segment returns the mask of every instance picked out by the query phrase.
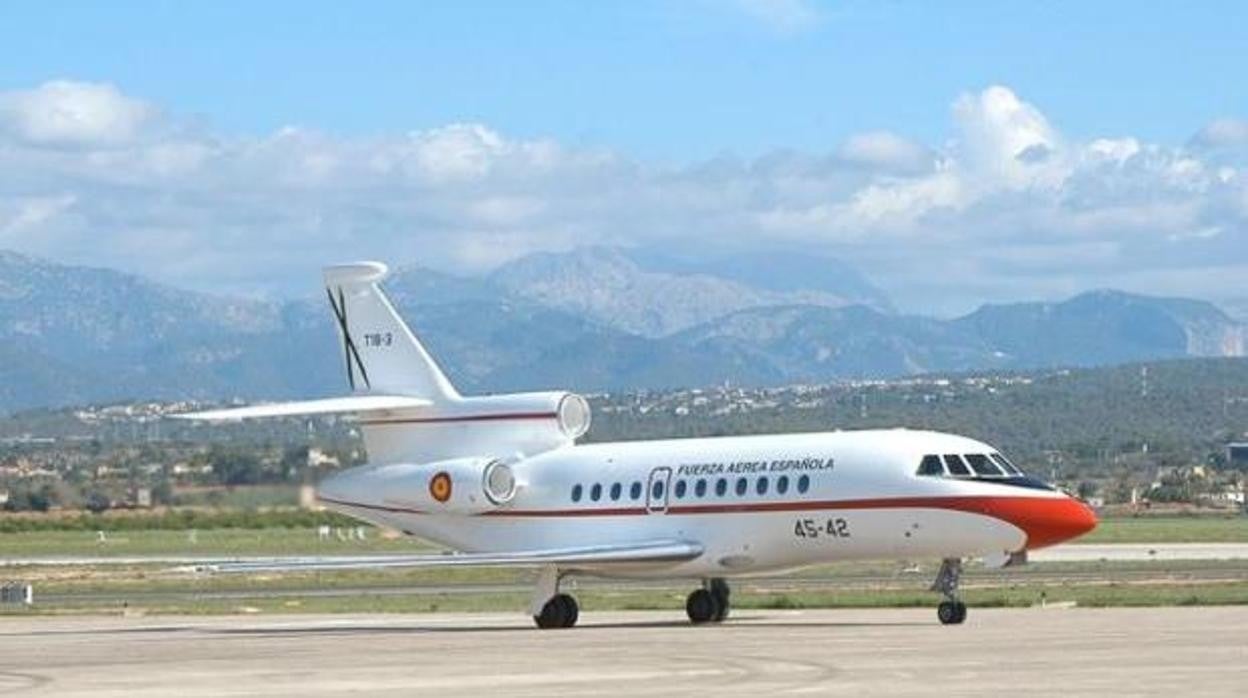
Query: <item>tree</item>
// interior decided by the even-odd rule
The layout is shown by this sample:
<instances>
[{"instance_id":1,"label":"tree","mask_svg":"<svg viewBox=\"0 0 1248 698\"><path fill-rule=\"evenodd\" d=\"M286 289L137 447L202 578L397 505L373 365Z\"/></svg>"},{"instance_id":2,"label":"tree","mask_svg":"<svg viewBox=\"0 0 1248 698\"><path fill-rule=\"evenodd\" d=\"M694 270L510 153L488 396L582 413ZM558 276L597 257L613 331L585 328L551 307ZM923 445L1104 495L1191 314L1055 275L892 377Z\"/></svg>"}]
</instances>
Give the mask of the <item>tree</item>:
<instances>
[{"instance_id":1,"label":"tree","mask_svg":"<svg viewBox=\"0 0 1248 698\"><path fill-rule=\"evenodd\" d=\"M232 486L239 485L250 485L259 483L262 478L262 466L258 457L251 453L214 447L207 457L213 468L213 471L221 483Z\"/></svg>"},{"instance_id":2,"label":"tree","mask_svg":"<svg viewBox=\"0 0 1248 698\"><path fill-rule=\"evenodd\" d=\"M111 506L111 500L106 494L98 490L94 490L87 495L85 503L85 508L96 515L108 510Z\"/></svg>"},{"instance_id":3,"label":"tree","mask_svg":"<svg viewBox=\"0 0 1248 698\"><path fill-rule=\"evenodd\" d=\"M1077 493L1080 499L1088 500L1097 494L1099 488L1096 483L1088 480L1083 480L1078 483L1077 489Z\"/></svg>"},{"instance_id":4,"label":"tree","mask_svg":"<svg viewBox=\"0 0 1248 698\"><path fill-rule=\"evenodd\" d=\"M151 491L152 501L154 505L167 506L173 504L175 498L171 481L168 477L162 477L160 481L153 486Z\"/></svg>"}]
</instances>

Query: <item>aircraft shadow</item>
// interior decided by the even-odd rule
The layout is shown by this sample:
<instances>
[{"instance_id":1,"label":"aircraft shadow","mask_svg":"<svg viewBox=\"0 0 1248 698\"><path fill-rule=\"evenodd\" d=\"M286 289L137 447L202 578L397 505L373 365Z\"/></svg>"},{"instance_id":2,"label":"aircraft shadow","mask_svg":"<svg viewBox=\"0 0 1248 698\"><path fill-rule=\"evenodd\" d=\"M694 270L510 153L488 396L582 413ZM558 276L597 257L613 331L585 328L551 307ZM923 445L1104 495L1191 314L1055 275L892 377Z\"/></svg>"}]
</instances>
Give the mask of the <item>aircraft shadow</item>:
<instances>
[{"instance_id":1,"label":"aircraft shadow","mask_svg":"<svg viewBox=\"0 0 1248 698\"><path fill-rule=\"evenodd\" d=\"M201 628L201 632L212 634L258 636L329 636L439 634L489 633L496 634L536 632L534 627L514 625L500 626L483 626L423 625L416 624L399 626L372 626L368 625L321 627L317 626L269 628ZM920 627L935 626L936 622L818 622L798 621L788 622L780 618L755 618L742 622L728 622L722 625L695 626L685 620L595 623L591 621L577 626L572 632L602 629L607 630L682 628L700 632L734 629L757 628L808 628L841 629L892 627Z\"/></svg>"}]
</instances>

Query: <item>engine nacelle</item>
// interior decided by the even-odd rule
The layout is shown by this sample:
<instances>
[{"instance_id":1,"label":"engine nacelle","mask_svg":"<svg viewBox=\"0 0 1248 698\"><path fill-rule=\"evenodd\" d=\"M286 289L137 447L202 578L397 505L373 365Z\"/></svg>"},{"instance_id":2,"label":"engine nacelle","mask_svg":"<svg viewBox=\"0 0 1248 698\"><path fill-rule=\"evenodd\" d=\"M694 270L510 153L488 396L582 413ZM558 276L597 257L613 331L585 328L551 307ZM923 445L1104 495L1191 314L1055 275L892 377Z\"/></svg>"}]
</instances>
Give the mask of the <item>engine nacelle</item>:
<instances>
[{"instance_id":1,"label":"engine nacelle","mask_svg":"<svg viewBox=\"0 0 1248 698\"><path fill-rule=\"evenodd\" d=\"M369 457L375 462L413 462L448 461L467 455L465 451L475 454L490 453L510 461L568 445L587 432L591 421L590 406L583 396L560 391L554 392L526 393L459 398L449 402L363 418L360 422Z\"/></svg>"},{"instance_id":2,"label":"engine nacelle","mask_svg":"<svg viewBox=\"0 0 1248 698\"><path fill-rule=\"evenodd\" d=\"M421 498L427 501L425 508L431 511L444 511L449 513L470 514L493 510L505 505L514 498L517 488L516 476L511 466L498 460L468 458L451 460L425 465L420 469L427 479Z\"/></svg>"},{"instance_id":3,"label":"engine nacelle","mask_svg":"<svg viewBox=\"0 0 1248 698\"><path fill-rule=\"evenodd\" d=\"M460 458L426 464L399 464L359 468L344 472L328 479L319 487L321 499L331 505L349 505L356 502L376 502L379 498L383 506L406 511L470 515L487 512L506 506L514 497L519 486L512 466L492 458Z\"/></svg>"}]
</instances>

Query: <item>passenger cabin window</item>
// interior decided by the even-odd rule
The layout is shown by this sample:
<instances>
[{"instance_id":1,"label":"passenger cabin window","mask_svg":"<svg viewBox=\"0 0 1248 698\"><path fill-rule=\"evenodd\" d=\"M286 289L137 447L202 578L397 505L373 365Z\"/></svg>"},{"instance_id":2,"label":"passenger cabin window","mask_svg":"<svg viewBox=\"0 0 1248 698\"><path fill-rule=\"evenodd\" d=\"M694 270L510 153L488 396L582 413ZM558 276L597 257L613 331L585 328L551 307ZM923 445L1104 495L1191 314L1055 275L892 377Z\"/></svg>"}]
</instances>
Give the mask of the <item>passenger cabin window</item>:
<instances>
[{"instance_id":1,"label":"passenger cabin window","mask_svg":"<svg viewBox=\"0 0 1248 698\"><path fill-rule=\"evenodd\" d=\"M664 484L661 480L659 481L655 481L652 488L652 500L661 500L663 496L664 490Z\"/></svg>"},{"instance_id":2,"label":"passenger cabin window","mask_svg":"<svg viewBox=\"0 0 1248 698\"><path fill-rule=\"evenodd\" d=\"M578 502L582 499L583 493L583 487L580 483L573 486L571 493L571 498L573 502Z\"/></svg>"},{"instance_id":3,"label":"passenger cabin window","mask_svg":"<svg viewBox=\"0 0 1248 698\"><path fill-rule=\"evenodd\" d=\"M999 477L1006 474L996 466L986 455L980 454L968 454L964 457L977 475L989 477Z\"/></svg>"},{"instance_id":4,"label":"passenger cabin window","mask_svg":"<svg viewBox=\"0 0 1248 698\"><path fill-rule=\"evenodd\" d=\"M769 485L767 477L760 477L756 484L756 491L758 495L766 495Z\"/></svg>"},{"instance_id":5,"label":"passenger cabin window","mask_svg":"<svg viewBox=\"0 0 1248 698\"><path fill-rule=\"evenodd\" d=\"M777 479L776 486L776 491L778 494L783 495L787 493L789 486L789 479L787 475L782 475Z\"/></svg>"},{"instance_id":6,"label":"passenger cabin window","mask_svg":"<svg viewBox=\"0 0 1248 698\"><path fill-rule=\"evenodd\" d=\"M698 498L701 498L705 496L707 492L707 481L704 479L698 479L695 485L695 493Z\"/></svg>"},{"instance_id":7,"label":"passenger cabin window","mask_svg":"<svg viewBox=\"0 0 1248 698\"><path fill-rule=\"evenodd\" d=\"M684 498L687 490L687 485L685 480L679 480L674 487L674 491L677 498Z\"/></svg>"},{"instance_id":8,"label":"passenger cabin window","mask_svg":"<svg viewBox=\"0 0 1248 698\"><path fill-rule=\"evenodd\" d=\"M639 500L642 494L643 488L641 482L635 481L630 488L630 498L633 500Z\"/></svg>"},{"instance_id":9,"label":"passenger cabin window","mask_svg":"<svg viewBox=\"0 0 1248 698\"><path fill-rule=\"evenodd\" d=\"M801 475L797 482L797 491L801 494L805 494L809 490L810 484L810 477L807 475Z\"/></svg>"},{"instance_id":10,"label":"passenger cabin window","mask_svg":"<svg viewBox=\"0 0 1248 698\"><path fill-rule=\"evenodd\" d=\"M591 488L590 495L591 500L595 502L599 501L601 497L602 493L602 484L595 483Z\"/></svg>"},{"instance_id":11,"label":"passenger cabin window","mask_svg":"<svg viewBox=\"0 0 1248 698\"><path fill-rule=\"evenodd\" d=\"M610 498L613 502L619 500L622 493L622 485L617 482L611 485L610 492Z\"/></svg>"},{"instance_id":12,"label":"passenger cabin window","mask_svg":"<svg viewBox=\"0 0 1248 698\"><path fill-rule=\"evenodd\" d=\"M918 469L917 475L924 476L944 476L944 469L939 457L935 455L927 455L923 457Z\"/></svg>"},{"instance_id":13,"label":"passenger cabin window","mask_svg":"<svg viewBox=\"0 0 1248 698\"><path fill-rule=\"evenodd\" d=\"M945 454L944 461L949 473L955 476L971 476L971 472L960 456L955 454Z\"/></svg>"},{"instance_id":14,"label":"passenger cabin window","mask_svg":"<svg viewBox=\"0 0 1248 698\"><path fill-rule=\"evenodd\" d=\"M722 497L726 495L728 487L728 481L724 478L720 478L716 483L715 491L717 496Z\"/></svg>"},{"instance_id":15,"label":"passenger cabin window","mask_svg":"<svg viewBox=\"0 0 1248 698\"><path fill-rule=\"evenodd\" d=\"M739 496L744 496L748 489L748 482L746 478L742 477L737 480L735 488L736 494Z\"/></svg>"}]
</instances>

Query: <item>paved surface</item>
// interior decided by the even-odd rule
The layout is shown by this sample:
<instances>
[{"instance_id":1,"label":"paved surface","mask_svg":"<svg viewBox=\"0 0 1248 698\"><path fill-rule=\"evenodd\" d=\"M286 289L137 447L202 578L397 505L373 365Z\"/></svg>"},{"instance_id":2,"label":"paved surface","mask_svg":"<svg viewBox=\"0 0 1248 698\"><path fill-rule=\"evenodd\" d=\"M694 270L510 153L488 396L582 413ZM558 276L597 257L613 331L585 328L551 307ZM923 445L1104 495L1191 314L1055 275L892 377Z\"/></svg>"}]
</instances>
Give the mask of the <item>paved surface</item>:
<instances>
[{"instance_id":1,"label":"paved surface","mask_svg":"<svg viewBox=\"0 0 1248 698\"><path fill-rule=\"evenodd\" d=\"M964 627L939 627L932 610L804 611L741 612L725 626L691 627L674 613L583 613L581 628L536 632L523 617L495 615L230 617L200 618L0 618L0 695L137 696L347 695L672 695L719 696L800 694L895 695L1240 695L1248 681L1248 607L1225 608L972 610Z\"/></svg>"}]
</instances>

